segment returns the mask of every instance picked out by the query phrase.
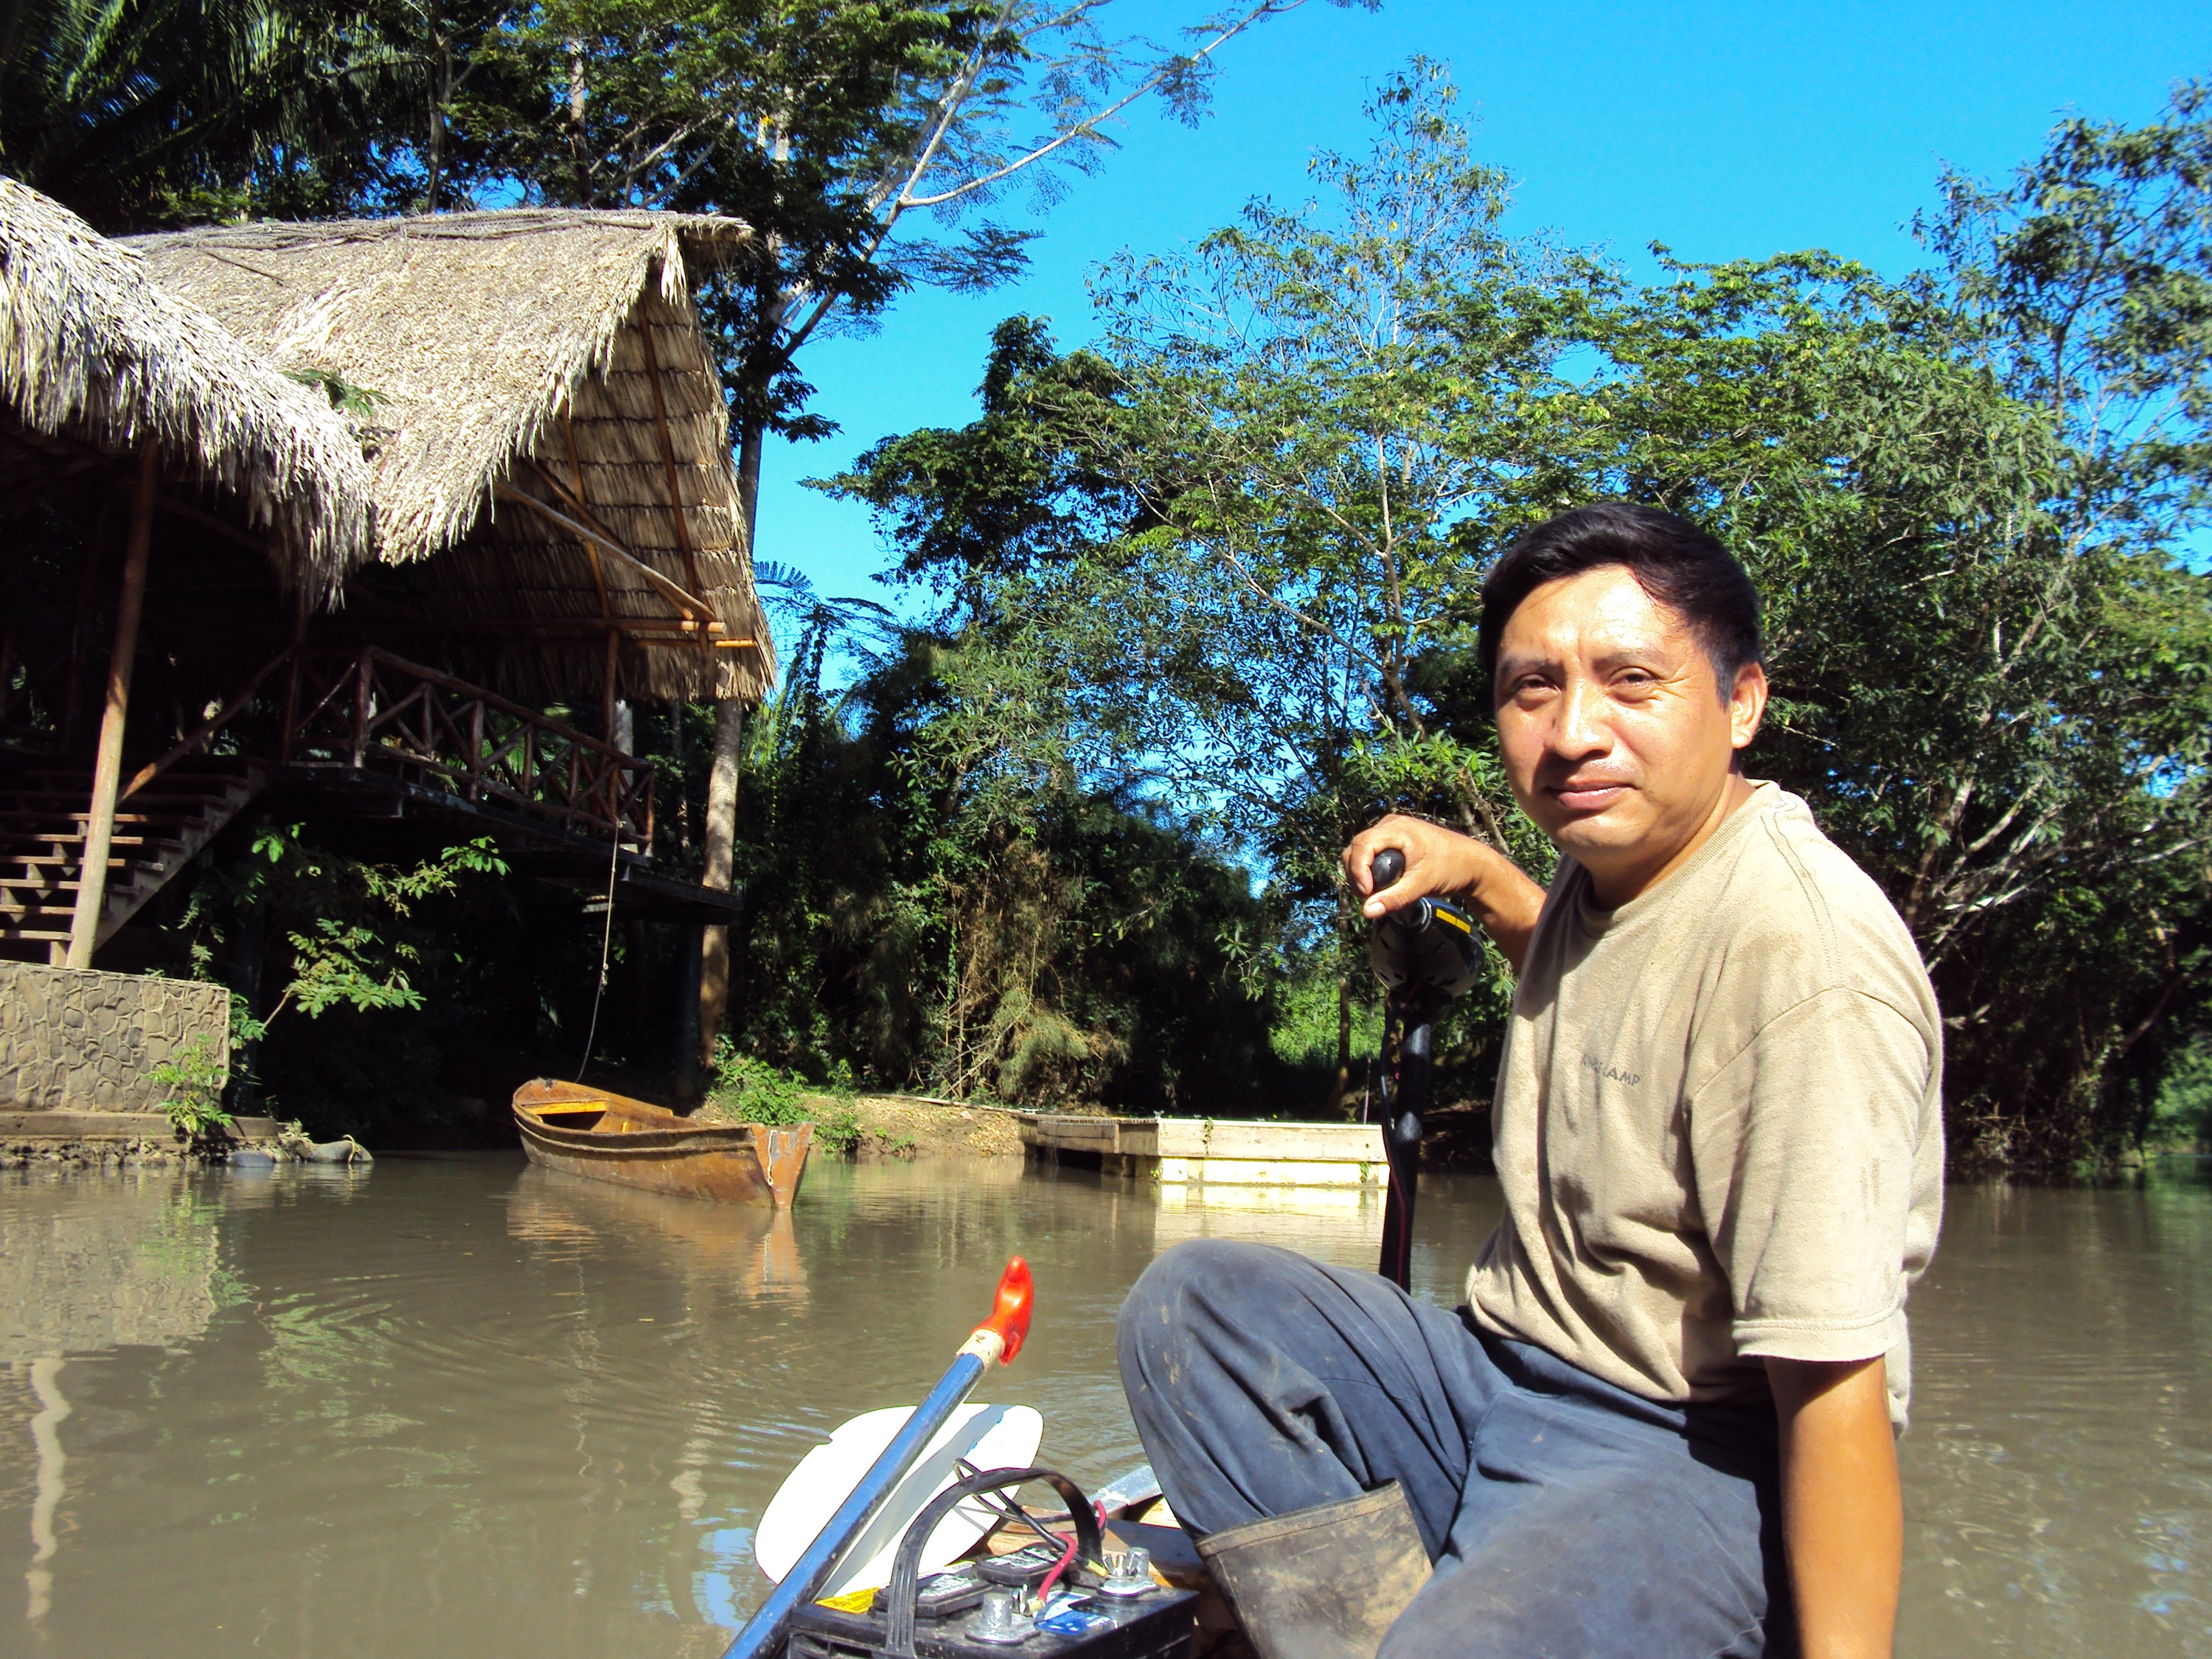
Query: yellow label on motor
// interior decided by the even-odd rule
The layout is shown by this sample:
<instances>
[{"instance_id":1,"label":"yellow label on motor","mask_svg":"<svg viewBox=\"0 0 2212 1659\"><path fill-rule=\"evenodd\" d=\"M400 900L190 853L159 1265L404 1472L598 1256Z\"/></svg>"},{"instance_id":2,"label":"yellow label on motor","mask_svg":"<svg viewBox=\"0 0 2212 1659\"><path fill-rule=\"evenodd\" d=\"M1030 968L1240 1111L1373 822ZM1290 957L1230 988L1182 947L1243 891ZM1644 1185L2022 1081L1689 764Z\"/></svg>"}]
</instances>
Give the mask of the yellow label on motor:
<instances>
[{"instance_id":1,"label":"yellow label on motor","mask_svg":"<svg viewBox=\"0 0 2212 1659\"><path fill-rule=\"evenodd\" d=\"M856 1590L836 1596L820 1599L818 1605L844 1613L857 1614L866 1613L872 1606L876 1591L872 1588Z\"/></svg>"}]
</instances>

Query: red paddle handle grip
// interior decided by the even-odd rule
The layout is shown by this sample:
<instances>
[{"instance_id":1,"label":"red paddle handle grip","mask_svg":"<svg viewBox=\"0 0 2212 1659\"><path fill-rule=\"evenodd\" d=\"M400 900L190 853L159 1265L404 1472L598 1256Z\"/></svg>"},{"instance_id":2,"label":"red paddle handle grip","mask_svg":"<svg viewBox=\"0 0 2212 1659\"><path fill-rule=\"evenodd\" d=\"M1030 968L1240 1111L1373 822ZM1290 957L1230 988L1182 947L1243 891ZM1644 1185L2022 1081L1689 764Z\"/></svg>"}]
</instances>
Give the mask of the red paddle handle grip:
<instances>
[{"instance_id":1,"label":"red paddle handle grip","mask_svg":"<svg viewBox=\"0 0 2212 1659\"><path fill-rule=\"evenodd\" d=\"M999 1283L994 1308L991 1317L976 1330L977 1337L988 1332L996 1336L1004 1347L999 1363L1012 1363L1026 1339L1034 1307L1034 1288L1031 1273L1024 1257L1012 1257Z\"/></svg>"}]
</instances>

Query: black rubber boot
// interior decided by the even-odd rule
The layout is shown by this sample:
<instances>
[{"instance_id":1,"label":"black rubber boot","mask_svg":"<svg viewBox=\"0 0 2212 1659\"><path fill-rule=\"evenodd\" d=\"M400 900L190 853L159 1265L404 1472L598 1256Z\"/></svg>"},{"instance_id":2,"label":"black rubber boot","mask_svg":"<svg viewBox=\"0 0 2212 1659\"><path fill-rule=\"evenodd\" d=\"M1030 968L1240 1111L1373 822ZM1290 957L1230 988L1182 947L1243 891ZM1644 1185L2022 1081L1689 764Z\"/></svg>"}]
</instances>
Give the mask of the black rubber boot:
<instances>
[{"instance_id":1,"label":"black rubber boot","mask_svg":"<svg viewBox=\"0 0 2212 1659\"><path fill-rule=\"evenodd\" d=\"M1413 1513L1396 1482L1356 1498L1259 1521L1209 1535L1197 1544L1259 1659L1373 1659L1391 1625L1431 1576L1431 1565Z\"/></svg>"}]
</instances>

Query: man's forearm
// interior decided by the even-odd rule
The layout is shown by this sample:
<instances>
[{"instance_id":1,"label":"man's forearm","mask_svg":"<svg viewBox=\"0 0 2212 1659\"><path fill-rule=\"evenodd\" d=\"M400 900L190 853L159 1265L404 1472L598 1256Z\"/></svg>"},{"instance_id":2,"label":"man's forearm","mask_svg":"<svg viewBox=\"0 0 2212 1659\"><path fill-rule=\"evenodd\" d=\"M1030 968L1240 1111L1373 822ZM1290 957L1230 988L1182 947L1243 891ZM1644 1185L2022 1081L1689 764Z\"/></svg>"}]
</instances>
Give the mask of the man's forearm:
<instances>
[{"instance_id":1,"label":"man's forearm","mask_svg":"<svg viewBox=\"0 0 2212 1659\"><path fill-rule=\"evenodd\" d=\"M1364 898L1364 914L1376 918L1428 896L1462 901L1495 943L1516 975L1521 972L1544 898L1544 890L1504 855L1485 843L1424 820L1392 814L1361 833L1345 850L1344 864L1356 891ZM1386 895L1375 896L1369 868L1375 853L1395 847L1407 857L1406 872Z\"/></svg>"},{"instance_id":2,"label":"man's forearm","mask_svg":"<svg viewBox=\"0 0 2212 1659\"><path fill-rule=\"evenodd\" d=\"M1478 842L1474 844L1489 856L1490 868L1475 885L1460 894L1476 919L1496 944L1517 976L1522 971L1545 897L1545 890L1508 859Z\"/></svg>"},{"instance_id":3,"label":"man's forearm","mask_svg":"<svg viewBox=\"0 0 2212 1659\"><path fill-rule=\"evenodd\" d=\"M1903 1520L1893 1437L1888 1414L1885 1362L1879 1358L1835 1364L1770 1358L1765 1362L1779 1426L1784 1537L1804 1659L1886 1659L1892 1650L1901 1571Z\"/></svg>"}]
</instances>

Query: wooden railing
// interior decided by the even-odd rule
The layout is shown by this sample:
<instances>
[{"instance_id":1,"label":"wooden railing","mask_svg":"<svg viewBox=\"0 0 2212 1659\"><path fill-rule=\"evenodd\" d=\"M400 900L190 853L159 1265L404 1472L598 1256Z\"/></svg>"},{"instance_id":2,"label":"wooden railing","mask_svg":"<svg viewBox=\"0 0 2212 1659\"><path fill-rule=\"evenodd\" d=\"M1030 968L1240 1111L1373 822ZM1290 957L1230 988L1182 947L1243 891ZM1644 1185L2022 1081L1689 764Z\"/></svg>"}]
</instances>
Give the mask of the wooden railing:
<instances>
[{"instance_id":1,"label":"wooden railing","mask_svg":"<svg viewBox=\"0 0 2212 1659\"><path fill-rule=\"evenodd\" d=\"M468 799L520 811L594 836L612 836L649 854L653 830L652 763L474 685L371 647L343 653L303 647L289 653L293 672L287 677L279 757L283 763L374 770Z\"/></svg>"}]
</instances>

